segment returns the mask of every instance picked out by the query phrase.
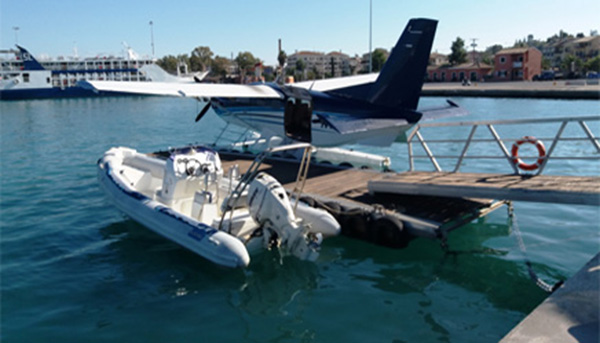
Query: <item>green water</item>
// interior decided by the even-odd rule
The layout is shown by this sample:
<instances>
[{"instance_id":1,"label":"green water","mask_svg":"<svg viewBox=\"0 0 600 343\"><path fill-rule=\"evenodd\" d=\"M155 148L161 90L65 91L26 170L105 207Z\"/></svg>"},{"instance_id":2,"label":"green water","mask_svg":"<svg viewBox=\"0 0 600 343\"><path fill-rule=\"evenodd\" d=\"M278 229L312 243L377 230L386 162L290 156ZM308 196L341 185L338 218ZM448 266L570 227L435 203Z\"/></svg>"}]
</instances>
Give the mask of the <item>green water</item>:
<instances>
[{"instance_id":1,"label":"green water","mask_svg":"<svg viewBox=\"0 0 600 343\"><path fill-rule=\"evenodd\" d=\"M449 244L453 254L445 254L437 242L420 239L412 242L406 250L390 250L340 236L326 241L317 262L311 263L289 258L281 259L275 251L255 255L249 270L221 269L142 227L117 211L104 197L96 183L96 161L109 147L121 145L148 152L195 142L211 142L224 124L212 113L195 125L192 120L202 106L189 99L126 97L118 98L0 102L1 165L0 202L1 342L385 342L496 342L548 296L531 282L520 251L507 224L507 213L505 207L450 234ZM550 283L571 276L600 249L599 216L598 207L518 203L514 206L530 259L539 275ZM506 119L527 117L599 115L599 102L579 100L456 99L474 114L460 120ZM578 161L548 166L548 173L575 175L598 175L598 162ZM406 145L396 144L389 148L365 148L369 151L391 156L395 170L406 169ZM499 168L490 162L467 161L466 170L490 171ZM423 104L440 104L441 98L425 98ZM598 124L591 127L598 136ZM418 165L427 168L427 160Z\"/></svg>"}]
</instances>

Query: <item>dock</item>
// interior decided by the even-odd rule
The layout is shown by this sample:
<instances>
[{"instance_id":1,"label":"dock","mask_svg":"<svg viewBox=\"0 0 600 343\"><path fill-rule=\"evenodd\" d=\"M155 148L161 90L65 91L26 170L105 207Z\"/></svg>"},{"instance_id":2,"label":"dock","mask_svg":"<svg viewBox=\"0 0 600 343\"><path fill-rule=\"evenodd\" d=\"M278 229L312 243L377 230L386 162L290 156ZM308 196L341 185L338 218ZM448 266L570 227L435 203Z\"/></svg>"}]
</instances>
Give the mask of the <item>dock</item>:
<instances>
[{"instance_id":1,"label":"dock","mask_svg":"<svg viewBox=\"0 0 600 343\"><path fill-rule=\"evenodd\" d=\"M577 273L543 302L519 324L508 333L500 342L505 343L520 343L537 342L541 343L560 342L568 343L583 342L600 342L600 313L598 307L600 303L600 253L594 257Z\"/></svg>"},{"instance_id":2,"label":"dock","mask_svg":"<svg viewBox=\"0 0 600 343\"><path fill-rule=\"evenodd\" d=\"M386 192L418 195L451 197L457 194L466 197L502 199L506 200L600 206L600 178L594 177L531 175L434 172L406 172L396 174L386 175L369 181L368 187L371 192Z\"/></svg>"},{"instance_id":3,"label":"dock","mask_svg":"<svg viewBox=\"0 0 600 343\"><path fill-rule=\"evenodd\" d=\"M438 197L414 195L388 194L370 194L368 187L369 181L381 179L390 173L320 164L311 164L304 190L305 195L322 203L334 203L343 208L350 210L360 209L367 213L380 211L382 209L392 214L404 223L404 227L412 237L443 238L449 232L502 206L505 202L488 199ZM297 175L298 167L298 160L280 158L273 158L265 160L260 169L266 172L278 179L289 192L293 189ZM225 171L236 164L241 170L245 170L252 163L253 155L230 151L218 150ZM345 227L345 223L341 221L342 233L347 233L353 228Z\"/></svg>"},{"instance_id":4,"label":"dock","mask_svg":"<svg viewBox=\"0 0 600 343\"><path fill-rule=\"evenodd\" d=\"M494 97L534 98L567 99L586 99L595 100L600 99L600 86L597 79L593 80L572 80L538 81L534 82L528 81L484 82L474 82L469 86L464 86L459 82L429 82L424 84L422 91L422 95L427 96L438 96L451 97L455 96Z\"/></svg>"},{"instance_id":5,"label":"dock","mask_svg":"<svg viewBox=\"0 0 600 343\"><path fill-rule=\"evenodd\" d=\"M405 229L414 237L443 238L449 232L498 208L510 200L591 205L600 205L600 178L594 177L508 175L436 172L408 172L398 173L340 167L312 163L304 189L304 194L323 203L335 203L346 209L361 209L368 212L375 212L379 209L383 209L391 213L404 223ZM264 162L261 169L278 179L289 192L294 187L298 169L298 159L272 158ZM237 164L241 170L245 170L252 162L254 155L231 151L219 150L224 169ZM343 234L345 224L341 222Z\"/></svg>"}]
</instances>

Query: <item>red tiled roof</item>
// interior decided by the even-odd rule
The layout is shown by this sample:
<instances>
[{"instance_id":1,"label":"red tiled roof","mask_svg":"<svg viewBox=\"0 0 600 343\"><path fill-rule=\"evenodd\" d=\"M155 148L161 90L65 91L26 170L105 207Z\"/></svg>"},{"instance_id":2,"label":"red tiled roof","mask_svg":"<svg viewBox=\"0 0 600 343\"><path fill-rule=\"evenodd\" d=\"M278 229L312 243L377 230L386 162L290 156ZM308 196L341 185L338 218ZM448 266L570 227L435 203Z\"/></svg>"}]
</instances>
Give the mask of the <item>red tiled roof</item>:
<instances>
[{"instance_id":1,"label":"red tiled roof","mask_svg":"<svg viewBox=\"0 0 600 343\"><path fill-rule=\"evenodd\" d=\"M527 52L530 48L524 47L526 48L514 48L504 49L497 52L496 55L503 54L519 54Z\"/></svg>"}]
</instances>

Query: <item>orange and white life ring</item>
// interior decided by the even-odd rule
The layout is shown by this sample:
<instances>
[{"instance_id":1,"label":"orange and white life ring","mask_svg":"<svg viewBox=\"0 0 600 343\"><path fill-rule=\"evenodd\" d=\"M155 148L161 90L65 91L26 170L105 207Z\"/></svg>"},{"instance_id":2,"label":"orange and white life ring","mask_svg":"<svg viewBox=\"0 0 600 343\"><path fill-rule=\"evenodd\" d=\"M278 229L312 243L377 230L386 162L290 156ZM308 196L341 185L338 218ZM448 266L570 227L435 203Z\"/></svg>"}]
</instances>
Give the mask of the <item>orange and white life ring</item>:
<instances>
[{"instance_id":1,"label":"orange and white life ring","mask_svg":"<svg viewBox=\"0 0 600 343\"><path fill-rule=\"evenodd\" d=\"M543 163L545 159L546 155L546 150L544 144L539 140L534 137L530 136L526 136L521 139L516 141L512 146L511 153L511 157L514 164L519 168L523 170L530 171L538 169ZM538 158L535 163L527 164L522 161L518 156L518 151L520 146L525 143L529 143L535 145L538 151Z\"/></svg>"}]
</instances>

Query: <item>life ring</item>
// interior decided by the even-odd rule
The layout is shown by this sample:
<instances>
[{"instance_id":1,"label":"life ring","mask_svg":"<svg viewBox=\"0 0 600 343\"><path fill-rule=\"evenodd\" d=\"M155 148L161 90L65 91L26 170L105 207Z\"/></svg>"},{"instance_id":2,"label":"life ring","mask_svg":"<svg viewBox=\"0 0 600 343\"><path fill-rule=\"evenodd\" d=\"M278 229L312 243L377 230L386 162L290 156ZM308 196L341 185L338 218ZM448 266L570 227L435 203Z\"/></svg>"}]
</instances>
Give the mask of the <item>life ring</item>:
<instances>
[{"instance_id":1,"label":"life ring","mask_svg":"<svg viewBox=\"0 0 600 343\"><path fill-rule=\"evenodd\" d=\"M534 137L530 136L526 136L521 139L517 141L512 145L511 154L512 162L519 168L523 170L530 171L538 169L544 161L546 156L546 150L544 144L539 140ZM538 151L538 160L534 163L528 164L523 162L518 156L518 151L520 146L525 143L529 143L535 145Z\"/></svg>"}]
</instances>

